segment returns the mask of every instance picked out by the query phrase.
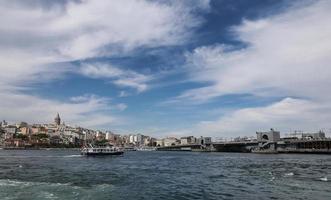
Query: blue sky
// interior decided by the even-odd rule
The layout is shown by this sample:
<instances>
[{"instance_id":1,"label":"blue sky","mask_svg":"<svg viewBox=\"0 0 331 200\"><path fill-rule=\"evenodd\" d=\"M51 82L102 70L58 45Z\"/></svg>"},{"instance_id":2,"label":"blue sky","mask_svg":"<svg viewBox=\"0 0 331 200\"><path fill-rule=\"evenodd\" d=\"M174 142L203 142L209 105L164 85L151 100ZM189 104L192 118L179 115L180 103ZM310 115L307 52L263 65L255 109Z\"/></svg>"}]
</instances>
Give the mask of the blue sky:
<instances>
[{"instance_id":1,"label":"blue sky","mask_svg":"<svg viewBox=\"0 0 331 200\"><path fill-rule=\"evenodd\" d=\"M26 0L28 1L0 1L1 20L0 37L0 99L0 118L13 122L18 121L27 121L31 123L52 121L58 111L67 124L112 131L119 133L142 133L155 136L209 135L215 137L253 136L255 131L268 129L272 127L285 133L296 130L311 131L324 130L330 132L331 107L329 90L330 80L331 25L330 2L326 1L231 0L142 1L129 0L119 1L72 1L68 0L52 1Z\"/></svg>"}]
</instances>

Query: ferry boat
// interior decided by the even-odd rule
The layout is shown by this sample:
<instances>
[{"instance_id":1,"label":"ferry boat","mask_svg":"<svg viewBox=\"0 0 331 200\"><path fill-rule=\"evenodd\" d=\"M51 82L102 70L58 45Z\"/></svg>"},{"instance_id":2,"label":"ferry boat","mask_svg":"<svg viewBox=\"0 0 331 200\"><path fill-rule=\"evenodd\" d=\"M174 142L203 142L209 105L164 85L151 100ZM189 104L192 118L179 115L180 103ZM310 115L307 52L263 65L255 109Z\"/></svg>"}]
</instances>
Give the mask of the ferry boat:
<instances>
[{"instance_id":1,"label":"ferry boat","mask_svg":"<svg viewBox=\"0 0 331 200\"><path fill-rule=\"evenodd\" d=\"M121 155L125 152L115 147L105 146L107 147L95 147L91 145L88 146L90 147L83 147L81 150L81 154L84 155L89 156L106 155Z\"/></svg>"}]
</instances>

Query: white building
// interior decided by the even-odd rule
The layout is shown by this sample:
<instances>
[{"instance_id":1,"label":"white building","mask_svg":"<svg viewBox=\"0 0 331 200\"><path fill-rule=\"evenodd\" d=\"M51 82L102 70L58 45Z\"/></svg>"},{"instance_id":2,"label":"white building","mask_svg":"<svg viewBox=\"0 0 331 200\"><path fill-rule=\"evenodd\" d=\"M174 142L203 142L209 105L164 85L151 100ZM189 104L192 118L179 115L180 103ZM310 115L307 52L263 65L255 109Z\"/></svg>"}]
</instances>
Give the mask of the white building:
<instances>
[{"instance_id":1,"label":"white building","mask_svg":"<svg viewBox=\"0 0 331 200\"><path fill-rule=\"evenodd\" d=\"M202 137L198 138L197 137L196 144L205 145L210 145L212 142L211 137L206 137L200 136Z\"/></svg>"},{"instance_id":2,"label":"white building","mask_svg":"<svg viewBox=\"0 0 331 200\"><path fill-rule=\"evenodd\" d=\"M164 145L164 140L162 139L157 139L156 142L156 146L161 147L165 146Z\"/></svg>"},{"instance_id":3,"label":"white building","mask_svg":"<svg viewBox=\"0 0 331 200\"><path fill-rule=\"evenodd\" d=\"M275 129L270 129L270 131L266 132L256 132L257 136L257 141L260 142L276 142L280 140L280 132L278 131L273 130Z\"/></svg>"},{"instance_id":4,"label":"white building","mask_svg":"<svg viewBox=\"0 0 331 200\"><path fill-rule=\"evenodd\" d=\"M180 144L183 145L195 144L196 142L196 138L193 136L189 136L187 137L181 137L180 140Z\"/></svg>"},{"instance_id":5,"label":"white building","mask_svg":"<svg viewBox=\"0 0 331 200\"><path fill-rule=\"evenodd\" d=\"M176 139L178 138L171 137L167 137L169 138L165 138L164 141L164 146L172 146L180 144L180 140Z\"/></svg>"},{"instance_id":6,"label":"white building","mask_svg":"<svg viewBox=\"0 0 331 200\"><path fill-rule=\"evenodd\" d=\"M134 139L134 135L129 135L129 143L133 144L135 142Z\"/></svg>"},{"instance_id":7,"label":"white building","mask_svg":"<svg viewBox=\"0 0 331 200\"><path fill-rule=\"evenodd\" d=\"M106 134L105 138L106 140L110 140L114 134L115 133L113 133L109 131L107 131Z\"/></svg>"}]
</instances>

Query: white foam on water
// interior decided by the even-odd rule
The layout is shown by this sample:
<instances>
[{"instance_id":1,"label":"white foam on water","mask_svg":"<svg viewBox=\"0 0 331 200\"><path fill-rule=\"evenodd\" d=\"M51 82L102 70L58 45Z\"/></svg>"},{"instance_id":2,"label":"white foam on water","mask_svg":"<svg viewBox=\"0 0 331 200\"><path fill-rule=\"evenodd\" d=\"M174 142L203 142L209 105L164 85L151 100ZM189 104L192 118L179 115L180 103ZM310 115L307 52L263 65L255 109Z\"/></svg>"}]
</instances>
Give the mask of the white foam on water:
<instances>
[{"instance_id":1,"label":"white foam on water","mask_svg":"<svg viewBox=\"0 0 331 200\"><path fill-rule=\"evenodd\" d=\"M285 176L294 176L294 173L292 172L288 173L286 173Z\"/></svg>"},{"instance_id":2,"label":"white foam on water","mask_svg":"<svg viewBox=\"0 0 331 200\"><path fill-rule=\"evenodd\" d=\"M32 182L24 182L18 181L7 179L0 179L0 186L28 186L32 185Z\"/></svg>"},{"instance_id":3,"label":"white foam on water","mask_svg":"<svg viewBox=\"0 0 331 200\"><path fill-rule=\"evenodd\" d=\"M58 197L52 193L44 191L40 193L39 196L40 196L44 199L58 199Z\"/></svg>"},{"instance_id":4,"label":"white foam on water","mask_svg":"<svg viewBox=\"0 0 331 200\"><path fill-rule=\"evenodd\" d=\"M103 190L108 189L114 185L110 184L104 183L105 184L100 184L93 186L96 187L98 189Z\"/></svg>"},{"instance_id":5,"label":"white foam on water","mask_svg":"<svg viewBox=\"0 0 331 200\"><path fill-rule=\"evenodd\" d=\"M68 186L71 184L67 183L57 183L41 182L37 182L21 181L6 179L0 179L0 186L15 186L13 187L21 186L25 187L34 186L44 186L42 185L49 186Z\"/></svg>"},{"instance_id":6,"label":"white foam on water","mask_svg":"<svg viewBox=\"0 0 331 200\"><path fill-rule=\"evenodd\" d=\"M76 154L74 155L67 155L62 157L66 157L71 158L74 157L82 157L82 155L78 155Z\"/></svg>"}]
</instances>

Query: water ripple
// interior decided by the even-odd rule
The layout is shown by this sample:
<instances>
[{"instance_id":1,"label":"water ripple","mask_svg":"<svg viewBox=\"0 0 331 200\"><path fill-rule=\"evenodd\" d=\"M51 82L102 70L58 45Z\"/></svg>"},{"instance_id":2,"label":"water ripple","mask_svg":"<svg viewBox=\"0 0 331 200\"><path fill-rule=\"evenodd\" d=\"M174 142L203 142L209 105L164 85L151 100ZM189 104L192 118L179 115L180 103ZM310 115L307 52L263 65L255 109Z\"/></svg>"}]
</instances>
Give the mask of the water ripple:
<instances>
[{"instance_id":1,"label":"water ripple","mask_svg":"<svg viewBox=\"0 0 331 200\"><path fill-rule=\"evenodd\" d=\"M331 159L324 155L268 155L217 153L208 154L184 152L128 152L122 157L89 158L79 155L77 151L51 151L0 151L0 199L113 199L202 199L329 199L331 191L329 178L331 173Z\"/></svg>"}]
</instances>

